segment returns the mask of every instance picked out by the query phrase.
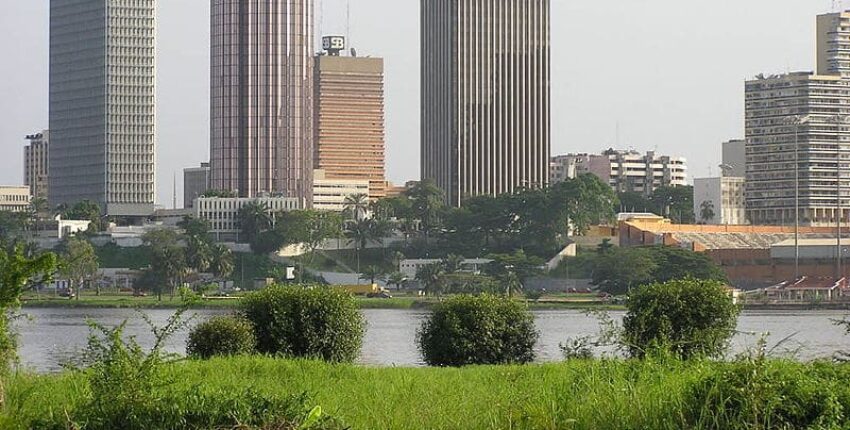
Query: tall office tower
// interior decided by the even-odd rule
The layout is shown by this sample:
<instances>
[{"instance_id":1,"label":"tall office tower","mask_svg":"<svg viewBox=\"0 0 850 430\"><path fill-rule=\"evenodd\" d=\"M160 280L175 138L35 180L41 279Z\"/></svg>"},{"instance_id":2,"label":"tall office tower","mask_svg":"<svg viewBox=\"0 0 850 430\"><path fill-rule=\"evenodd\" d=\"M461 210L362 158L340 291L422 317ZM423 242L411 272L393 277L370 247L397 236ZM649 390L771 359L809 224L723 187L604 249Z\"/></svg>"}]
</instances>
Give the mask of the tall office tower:
<instances>
[{"instance_id":1,"label":"tall office tower","mask_svg":"<svg viewBox=\"0 0 850 430\"><path fill-rule=\"evenodd\" d=\"M422 32L422 85L421 158L422 178L434 180L445 192L448 203L457 206L467 197L478 195L496 195L513 191L521 187L538 187L547 185L550 147L550 0L508 0L489 2L477 0L421 0Z\"/></svg>"},{"instance_id":2,"label":"tall office tower","mask_svg":"<svg viewBox=\"0 0 850 430\"><path fill-rule=\"evenodd\" d=\"M822 75L839 75L846 78L850 76L850 12L831 13L817 16L817 74Z\"/></svg>"},{"instance_id":3,"label":"tall office tower","mask_svg":"<svg viewBox=\"0 0 850 430\"><path fill-rule=\"evenodd\" d=\"M49 119L51 138L49 156L49 196L51 205L70 204L84 200L96 201L109 215L126 216L144 216L153 213L155 196L155 156L156 146L155 113L155 29L156 0L50 0L50 61Z\"/></svg>"},{"instance_id":4,"label":"tall office tower","mask_svg":"<svg viewBox=\"0 0 850 430\"><path fill-rule=\"evenodd\" d=\"M746 190L747 218L754 224L794 225L795 200L799 197L799 217L801 224L819 226L834 225L837 213L837 197L839 172L838 151L843 153L842 160L850 153L850 125L837 123L836 115L850 115L850 81L835 75L816 75L810 72L798 72L779 76L759 77L745 83L746 141ZM847 217L850 204L848 184L847 161L841 161L842 216Z\"/></svg>"},{"instance_id":5,"label":"tall office tower","mask_svg":"<svg viewBox=\"0 0 850 430\"><path fill-rule=\"evenodd\" d=\"M299 199L308 206L312 195L313 117L313 0L211 0L211 188L234 191L242 197L253 197L268 193Z\"/></svg>"},{"instance_id":6,"label":"tall office tower","mask_svg":"<svg viewBox=\"0 0 850 430\"><path fill-rule=\"evenodd\" d=\"M316 57L315 69L314 124L314 168L324 170L324 179L355 180L369 180L369 198L386 197L384 105L384 61L380 58L347 56L339 55L345 49L345 39L340 36L330 36L322 38L326 53Z\"/></svg>"},{"instance_id":7,"label":"tall office tower","mask_svg":"<svg viewBox=\"0 0 850 430\"><path fill-rule=\"evenodd\" d=\"M29 143L24 149L24 184L30 187L30 192L33 198L37 198L48 199L48 193L49 139L49 131L45 130L41 132L26 136Z\"/></svg>"},{"instance_id":8,"label":"tall office tower","mask_svg":"<svg viewBox=\"0 0 850 430\"><path fill-rule=\"evenodd\" d=\"M742 178L746 176L746 141L741 139L733 139L722 143L722 176L729 177L740 177Z\"/></svg>"},{"instance_id":9,"label":"tall office tower","mask_svg":"<svg viewBox=\"0 0 850 430\"><path fill-rule=\"evenodd\" d=\"M194 205L194 201L210 189L210 167L209 163L201 163L200 167L188 168L184 169L184 180L183 184L184 190L184 208L192 208Z\"/></svg>"}]
</instances>

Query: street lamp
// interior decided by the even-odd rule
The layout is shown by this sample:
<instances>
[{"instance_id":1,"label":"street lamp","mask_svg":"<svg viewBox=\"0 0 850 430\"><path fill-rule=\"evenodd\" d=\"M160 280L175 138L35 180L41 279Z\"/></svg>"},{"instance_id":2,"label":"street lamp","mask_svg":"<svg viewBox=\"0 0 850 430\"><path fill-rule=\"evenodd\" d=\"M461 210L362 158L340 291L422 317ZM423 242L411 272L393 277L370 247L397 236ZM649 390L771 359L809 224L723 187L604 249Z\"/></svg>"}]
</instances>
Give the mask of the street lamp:
<instances>
[{"instance_id":1,"label":"street lamp","mask_svg":"<svg viewBox=\"0 0 850 430\"><path fill-rule=\"evenodd\" d=\"M799 244L799 213L800 209L799 204L799 128L811 121L811 117L807 115L794 115L784 118L783 123L794 126L794 162L795 184L795 196L794 200L795 216L794 215L795 223L794 237L795 247L795 281L800 279L799 266L800 255Z\"/></svg>"},{"instance_id":2,"label":"street lamp","mask_svg":"<svg viewBox=\"0 0 850 430\"><path fill-rule=\"evenodd\" d=\"M842 115L836 115L830 118L830 121L836 125L836 170L837 177L836 179L837 197L837 280L844 278L843 273L842 262L843 258L842 245L842 220L843 216L842 199L842 183L841 166L842 144L841 138L842 132L841 125L850 122L850 116Z\"/></svg>"}]
</instances>

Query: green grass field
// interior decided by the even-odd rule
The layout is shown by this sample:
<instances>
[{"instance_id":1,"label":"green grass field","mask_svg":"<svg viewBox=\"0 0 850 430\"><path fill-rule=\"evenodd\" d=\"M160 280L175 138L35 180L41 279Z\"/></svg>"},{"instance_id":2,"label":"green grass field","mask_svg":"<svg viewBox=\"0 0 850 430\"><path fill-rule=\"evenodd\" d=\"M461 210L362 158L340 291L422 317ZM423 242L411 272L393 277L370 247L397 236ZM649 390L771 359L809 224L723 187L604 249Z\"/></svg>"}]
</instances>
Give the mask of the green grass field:
<instances>
[{"instance_id":1,"label":"green grass field","mask_svg":"<svg viewBox=\"0 0 850 430\"><path fill-rule=\"evenodd\" d=\"M847 422L839 423L850 406L850 389L846 385L850 367L828 363L805 364L781 361L769 361L747 367L739 363L659 361L574 361L558 364L511 367L474 367L458 369L420 368L376 368L249 357L173 364L167 369L176 383L168 389L188 393L200 386L207 392L228 392L252 389L268 397L307 393L315 404L353 429L711 429L849 428ZM61 417L79 407L89 387L80 373L44 376L18 375L8 385L4 422L17 424L10 429L27 429L35 417ZM725 386L722 379L740 370L744 372L738 386ZM823 426L797 427L805 422L821 422Z\"/></svg>"}]
</instances>

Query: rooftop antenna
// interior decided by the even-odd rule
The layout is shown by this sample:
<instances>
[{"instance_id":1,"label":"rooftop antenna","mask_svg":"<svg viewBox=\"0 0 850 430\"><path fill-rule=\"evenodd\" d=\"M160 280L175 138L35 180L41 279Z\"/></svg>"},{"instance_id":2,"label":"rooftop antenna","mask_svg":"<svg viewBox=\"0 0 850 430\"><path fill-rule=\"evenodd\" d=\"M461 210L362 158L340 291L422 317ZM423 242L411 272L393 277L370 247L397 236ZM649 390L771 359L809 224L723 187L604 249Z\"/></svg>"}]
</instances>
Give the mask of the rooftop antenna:
<instances>
[{"instance_id":1,"label":"rooftop antenna","mask_svg":"<svg viewBox=\"0 0 850 430\"><path fill-rule=\"evenodd\" d=\"M354 46L351 42L350 27L350 0L346 1L346 39L348 42L349 46Z\"/></svg>"},{"instance_id":2,"label":"rooftop antenna","mask_svg":"<svg viewBox=\"0 0 850 430\"><path fill-rule=\"evenodd\" d=\"M172 205L172 209L177 209L177 197L176 176L176 172L173 172L173 194Z\"/></svg>"}]
</instances>

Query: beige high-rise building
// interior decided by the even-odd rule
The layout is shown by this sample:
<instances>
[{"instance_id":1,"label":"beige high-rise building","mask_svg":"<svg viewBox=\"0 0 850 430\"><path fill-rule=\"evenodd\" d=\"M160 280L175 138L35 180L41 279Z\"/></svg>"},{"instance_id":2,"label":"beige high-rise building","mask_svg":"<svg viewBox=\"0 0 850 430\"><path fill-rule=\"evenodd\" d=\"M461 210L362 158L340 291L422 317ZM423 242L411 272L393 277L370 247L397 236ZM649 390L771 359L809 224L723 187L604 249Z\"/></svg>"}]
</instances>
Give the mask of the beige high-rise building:
<instances>
[{"instance_id":1,"label":"beige high-rise building","mask_svg":"<svg viewBox=\"0 0 850 430\"><path fill-rule=\"evenodd\" d=\"M369 180L369 197L374 199L386 197L385 157L384 62L382 58L348 56L340 55L345 46L345 39L336 35L323 38L326 54L317 56L315 62L314 130L315 138L314 167L323 171L326 179L354 180Z\"/></svg>"},{"instance_id":2,"label":"beige high-rise building","mask_svg":"<svg viewBox=\"0 0 850 430\"><path fill-rule=\"evenodd\" d=\"M819 15L817 19L817 74L822 75L839 75L846 78L850 77L850 12L842 12Z\"/></svg>"},{"instance_id":3,"label":"beige high-rise building","mask_svg":"<svg viewBox=\"0 0 850 430\"><path fill-rule=\"evenodd\" d=\"M308 206L312 196L313 148L313 12L313 0L275 0L255 1L233 0L211 0L211 188L236 192L240 197L253 197L266 194L280 195L298 199Z\"/></svg>"},{"instance_id":4,"label":"beige high-rise building","mask_svg":"<svg viewBox=\"0 0 850 430\"><path fill-rule=\"evenodd\" d=\"M421 67L422 83L421 156L422 178L432 180L445 191L448 204L459 206L466 197L507 193L522 187L541 187L547 184L549 177L550 129L550 0L508 0L489 2L478 0L421 0Z\"/></svg>"},{"instance_id":5,"label":"beige high-rise building","mask_svg":"<svg viewBox=\"0 0 850 430\"><path fill-rule=\"evenodd\" d=\"M26 136L29 143L24 149L24 184L29 187L33 198L48 199L49 140L49 130L44 131Z\"/></svg>"}]
</instances>

